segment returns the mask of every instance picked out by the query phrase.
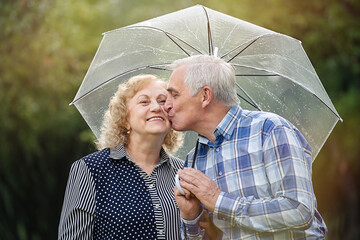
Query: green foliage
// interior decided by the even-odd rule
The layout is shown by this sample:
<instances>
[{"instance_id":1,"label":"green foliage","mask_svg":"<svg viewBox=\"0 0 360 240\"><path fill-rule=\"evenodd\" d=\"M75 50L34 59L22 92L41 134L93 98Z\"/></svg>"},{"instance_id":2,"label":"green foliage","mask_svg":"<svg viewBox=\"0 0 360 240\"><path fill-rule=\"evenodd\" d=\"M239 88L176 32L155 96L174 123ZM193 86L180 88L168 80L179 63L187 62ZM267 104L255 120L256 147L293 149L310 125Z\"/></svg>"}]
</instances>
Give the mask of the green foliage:
<instances>
[{"instance_id":1,"label":"green foliage","mask_svg":"<svg viewBox=\"0 0 360 240\"><path fill-rule=\"evenodd\" d=\"M337 125L315 162L313 172L314 186L318 201L318 207L329 228L327 239L355 239L360 237L358 228L359 224L359 180L360 172L358 159L359 153L360 131L357 126L360 118L360 25L360 2L355 0L325 0L309 1L295 0L291 1L281 0L230 0L176 1L156 0L152 1L140 0L131 1L57 0L51 1L33 0L5 1L0 2L0 143L0 227L1 239L30 239L34 240L47 239L55 239L68 172L72 162L84 155L94 151L93 136L74 106L68 106L81 82L101 40L101 33L197 4L201 4L213 9L293 37L301 40L318 74L344 122Z\"/></svg>"}]
</instances>

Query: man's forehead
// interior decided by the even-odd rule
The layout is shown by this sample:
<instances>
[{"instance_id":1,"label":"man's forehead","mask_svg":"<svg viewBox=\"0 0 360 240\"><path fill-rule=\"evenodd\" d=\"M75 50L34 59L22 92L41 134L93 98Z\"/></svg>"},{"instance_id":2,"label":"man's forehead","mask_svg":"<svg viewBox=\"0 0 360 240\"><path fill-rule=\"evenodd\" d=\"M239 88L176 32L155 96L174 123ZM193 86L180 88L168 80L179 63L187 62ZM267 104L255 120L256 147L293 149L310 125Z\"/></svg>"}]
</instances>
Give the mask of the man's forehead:
<instances>
[{"instance_id":1,"label":"man's forehead","mask_svg":"<svg viewBox=\"0 0 360 240\"><path fill-rule=\"evenodd\" d=\"M179 79L170 78L167 86L167 91L170 92L179 91L181 87L181 83L177 80Z\"/></svg>"},{"instance_id":2,"label":"man's forehead","mask_svg":"<svg viewBox=\"0 0 360 240\"><path fill-rule=\"evenodd\" d=\"M175 69L171 75L169 79L168 86L167 88L168 92L178 92L182 91L186 87L184 83L185 69L184 67L180 67L176 69Z\"/></svg>"}]
</instances>

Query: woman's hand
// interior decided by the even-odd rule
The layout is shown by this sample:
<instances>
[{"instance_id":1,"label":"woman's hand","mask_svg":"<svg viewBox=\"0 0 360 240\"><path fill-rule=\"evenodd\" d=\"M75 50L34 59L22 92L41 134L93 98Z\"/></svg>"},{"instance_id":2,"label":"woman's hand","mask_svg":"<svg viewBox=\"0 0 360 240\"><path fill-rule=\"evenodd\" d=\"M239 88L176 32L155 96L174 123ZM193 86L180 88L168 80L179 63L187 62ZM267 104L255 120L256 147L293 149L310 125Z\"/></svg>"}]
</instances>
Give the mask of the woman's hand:
<instances>
[{"instance_id":1,"label":"woman's hand","mask_svg":"<svg viewBox=\"0 0 360 240\"><path fill-rule=\"evenodd\" d=\"M214 211L216 202L221 191L214 182L214 181L200 171L192 168L184 168L184 169L177 171L181 179L180 184L183 189L187 189L192 194L208 209L213 212Z\"/></svg>"},{"instance_id":2,"label":"woman's hand","mask_svg":"<svg viewBox=\"0 0 360 240\"><path fill-rule=\"evenodd\" d=\"M186 189L184 187L183 190L185 193L185 195L182 195L179 191L175 185L174 189L174 193L176 202L180 210L181 216L183 219L188 220L192 220L196 218L201 214L202 208L200 204L200 201Z\"/></svg>"}]
</instances>

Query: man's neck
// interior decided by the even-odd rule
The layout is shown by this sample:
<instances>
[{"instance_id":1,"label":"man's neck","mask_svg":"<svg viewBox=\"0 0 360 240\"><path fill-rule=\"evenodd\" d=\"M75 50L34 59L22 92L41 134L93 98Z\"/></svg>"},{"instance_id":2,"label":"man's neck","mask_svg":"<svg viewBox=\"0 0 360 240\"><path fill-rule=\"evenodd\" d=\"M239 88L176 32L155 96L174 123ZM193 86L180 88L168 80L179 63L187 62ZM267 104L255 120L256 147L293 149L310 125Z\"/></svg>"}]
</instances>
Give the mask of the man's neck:
<instances>
[{"instance_id":1,"label":"man's neck","mask_svg":"<svg viewBox=\"0 0 360 240\"><path fill-rule=\"evenodd\" d=\"M232 107L225 106L219 103L209 105L202 116L200 121L198 125L199 126L197 132L201 135L205 137L210 141L214 143L216 138L214 134L214 132L216 128L226 115L230 109Z\"/></svg>"}]
</instances>

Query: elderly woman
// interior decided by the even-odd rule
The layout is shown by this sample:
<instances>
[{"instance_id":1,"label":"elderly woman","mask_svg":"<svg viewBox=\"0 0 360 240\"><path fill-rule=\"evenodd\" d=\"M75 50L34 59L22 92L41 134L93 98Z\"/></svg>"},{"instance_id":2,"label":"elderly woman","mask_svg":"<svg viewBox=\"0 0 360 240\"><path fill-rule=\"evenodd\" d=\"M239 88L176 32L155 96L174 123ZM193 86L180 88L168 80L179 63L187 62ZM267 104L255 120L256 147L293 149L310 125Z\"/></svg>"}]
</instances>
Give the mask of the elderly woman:
<instances>
[{"instance_id":1,"label":"elderly woman","mask_svg":"<svg viewBox=\"0 0 360 240\"><path fill-rule=\"evenodd\" d=\"M124 84L120 84L117 91L110 101L109 109L105 114L102 129L102 133L97 143L99 151L84 157L73 164L71 168L64 200L59 227L59 239L180 239L179 232L179 222L180 214L175 201L173 191L175 183L174 177L178 169L183 168L183 161L166 153L176 150L182 142L180 133L173 131L163 107L167 97L166 83L151 75L140 75L132 78Z\"/></svg>"}]
</instances>

